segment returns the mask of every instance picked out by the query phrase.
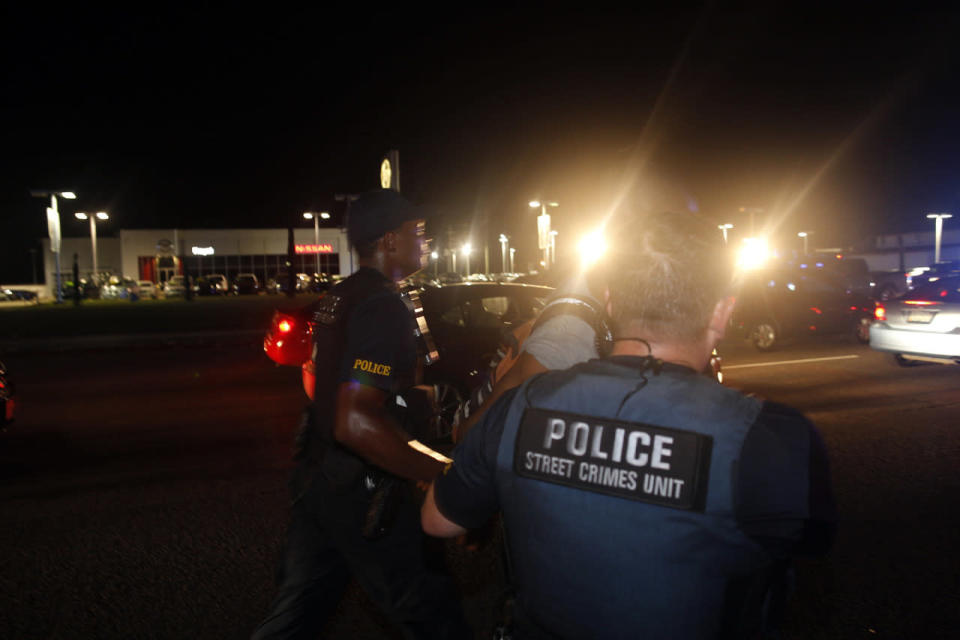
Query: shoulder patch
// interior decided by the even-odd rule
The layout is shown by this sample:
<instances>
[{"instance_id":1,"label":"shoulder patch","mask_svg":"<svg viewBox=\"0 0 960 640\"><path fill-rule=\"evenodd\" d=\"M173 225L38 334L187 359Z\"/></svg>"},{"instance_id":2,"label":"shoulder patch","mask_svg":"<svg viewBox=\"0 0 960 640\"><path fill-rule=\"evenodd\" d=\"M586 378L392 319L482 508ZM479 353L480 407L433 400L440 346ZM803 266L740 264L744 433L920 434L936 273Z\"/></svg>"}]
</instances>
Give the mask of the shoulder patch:
<instances>
[{"instance_id":1,"label":"shoulder patch","mask_svg":"<svg viewBox=\"0 0 960 640\"><path fill-rule=\"evenodd\" d=\"M702 511L705 504L713 437L692 432L646 424L604 419L564 412L530 408L524 412L515 443L514 470L519 476L563 485L579 489L678 509Z\"/></svg>"}]
</instances>

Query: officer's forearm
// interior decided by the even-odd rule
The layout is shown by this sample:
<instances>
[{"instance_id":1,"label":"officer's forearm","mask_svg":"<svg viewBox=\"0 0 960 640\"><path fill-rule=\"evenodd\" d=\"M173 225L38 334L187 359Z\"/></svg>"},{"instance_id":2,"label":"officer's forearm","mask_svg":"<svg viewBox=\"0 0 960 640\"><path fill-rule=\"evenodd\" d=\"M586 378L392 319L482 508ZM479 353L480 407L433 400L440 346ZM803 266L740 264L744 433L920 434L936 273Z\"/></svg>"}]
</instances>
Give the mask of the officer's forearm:
<instances>
[{"instance_id":1,"label":"officer's forearm","mask_svg":"<svg viewBox=\"0 0 960 640\"><path fill-rule=\"evenodd\" d=\"M484 400L479 409L469 416L466 421L455 429L453 436L455 442L459 442L480 420L485 412L506 392L518 386L533 375L547 371L545 367L533 356L524 351L519 357L512 367L495 384L490 396Z\"/></svg>"},{"instance_id":2,"label":"officer's forearm","mask_svg":"<svg viewBox=\"0 0 960 640\"><path fill-rule=\"evenodd\" d=\"M383 392L358 385L359 389L349 385L342 385L338 397L334 437L340 443L373 464L400 477L416 480L431 480L443 469L444 463L411 448L407 443L408 437L382 405Z\"/></svg>"}]
</instances>

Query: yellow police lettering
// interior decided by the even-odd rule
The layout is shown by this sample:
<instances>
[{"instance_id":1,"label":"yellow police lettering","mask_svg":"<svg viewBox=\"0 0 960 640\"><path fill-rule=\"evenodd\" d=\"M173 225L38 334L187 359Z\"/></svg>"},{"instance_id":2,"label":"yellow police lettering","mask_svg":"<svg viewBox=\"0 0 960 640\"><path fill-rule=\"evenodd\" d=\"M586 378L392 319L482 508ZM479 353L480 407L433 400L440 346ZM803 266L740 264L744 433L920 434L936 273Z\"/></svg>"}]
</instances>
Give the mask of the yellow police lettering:
<instances>
[{"instance_id":1,"label":"yellow police lettering","mask_svg":"<svg viewBox=\"0 0 960 640\"><path fill-rule=\"evenodd\" d=\"M382 364L363 359L356 359L353 368L370 373L386 376L389 376L391 371L391 367L387 365Z\"/></svg>"}]
</instances>

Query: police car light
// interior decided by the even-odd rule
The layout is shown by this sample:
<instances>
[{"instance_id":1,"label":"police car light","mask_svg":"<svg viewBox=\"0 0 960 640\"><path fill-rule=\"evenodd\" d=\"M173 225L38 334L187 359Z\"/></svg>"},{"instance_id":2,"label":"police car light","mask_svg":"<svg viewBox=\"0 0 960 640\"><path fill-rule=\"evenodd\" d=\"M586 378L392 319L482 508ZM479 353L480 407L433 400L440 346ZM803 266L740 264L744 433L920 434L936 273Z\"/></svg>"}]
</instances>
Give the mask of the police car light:
<instances>
[{"instance_id":1,"label":"police car light","mask_svg":"<svg viewBox=\"0 0 960 640\"><path fill-rule=\"evenodd\" d=\"M876 321L886 321L886 310L884 306L877 305L874 314Z\"/></svg>"}]
</instances>

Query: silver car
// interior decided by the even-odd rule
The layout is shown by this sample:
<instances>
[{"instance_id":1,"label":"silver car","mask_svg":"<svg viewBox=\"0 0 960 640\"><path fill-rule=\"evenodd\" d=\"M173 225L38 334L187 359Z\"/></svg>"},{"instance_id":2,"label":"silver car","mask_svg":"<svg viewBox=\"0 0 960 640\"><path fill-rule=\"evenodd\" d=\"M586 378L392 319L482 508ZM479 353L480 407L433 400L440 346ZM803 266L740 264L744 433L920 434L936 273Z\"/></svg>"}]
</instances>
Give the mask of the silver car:
<instances>
[{"instance_id":1,"label":"silver car","mask_svg":"<svg viewBox=\"0 0 960 640\"><path fill-rule=\"evenodd\" d=\"M960 364L960 275L933 280L899 298L886 301L877 306L876 319L870 330L870 346L875 349L892 353L899 364L908 366L922 362L932 362L948 364Z\"/></svg>"}]
</instances>

